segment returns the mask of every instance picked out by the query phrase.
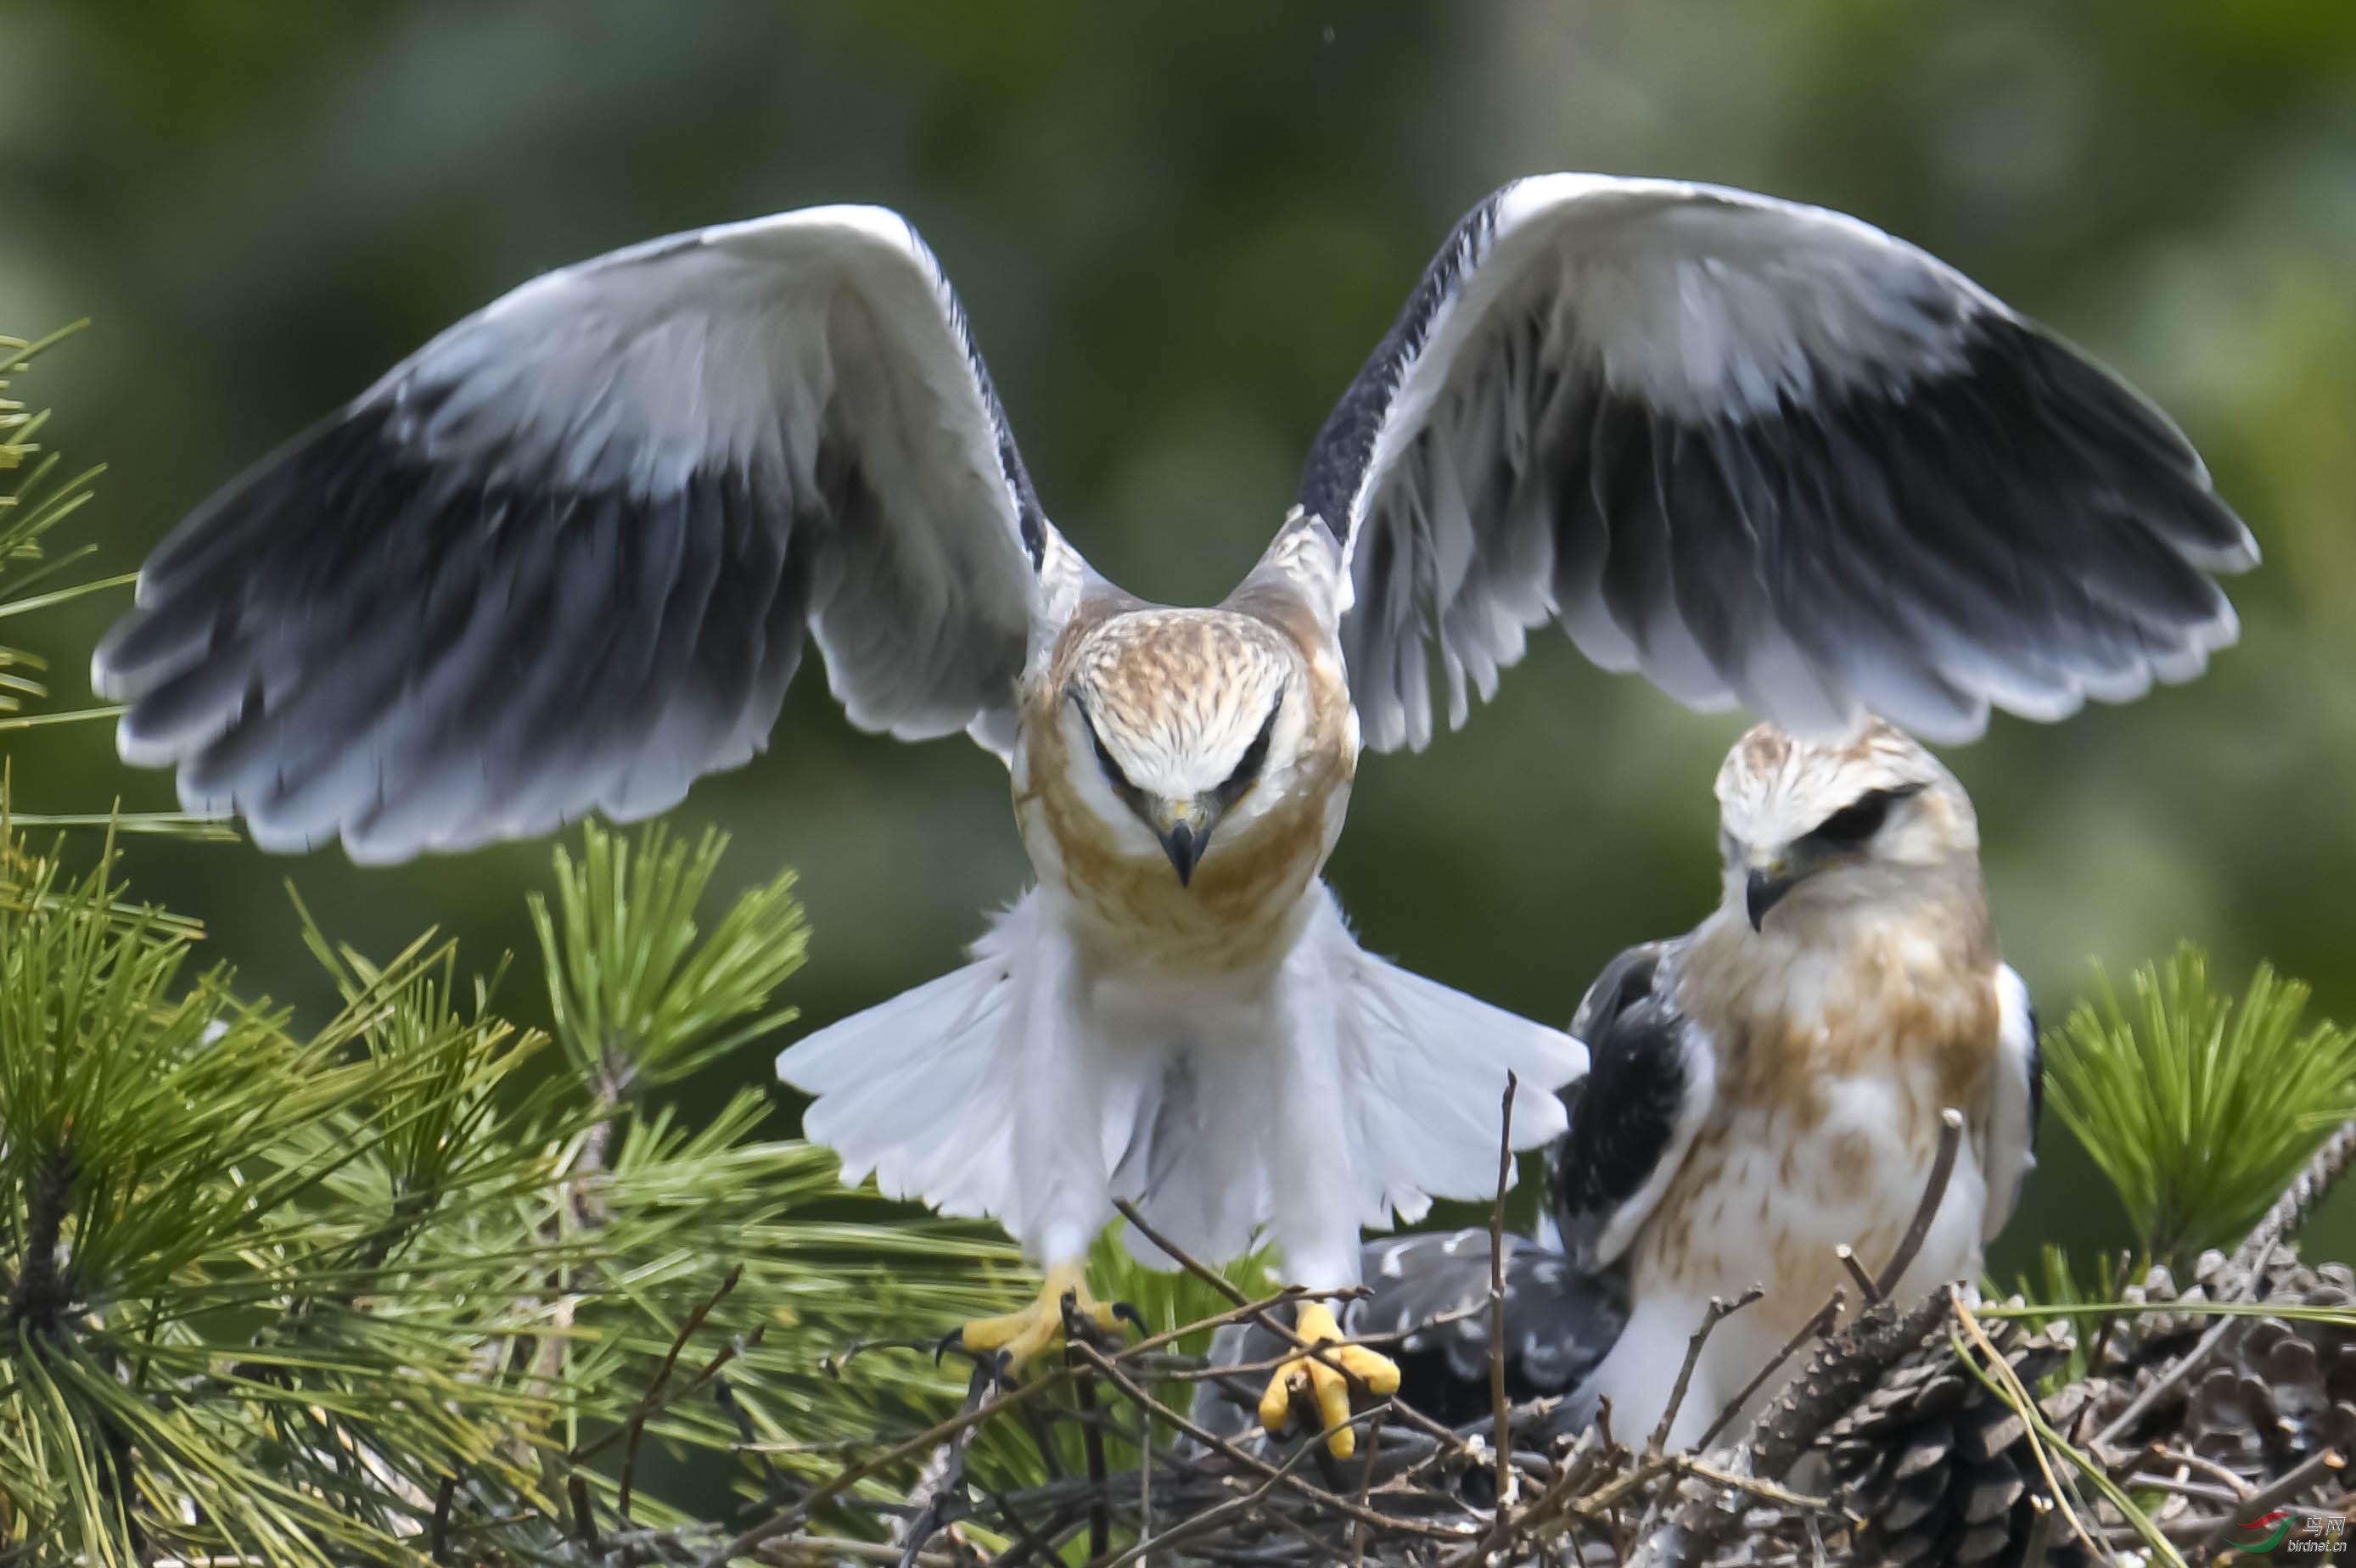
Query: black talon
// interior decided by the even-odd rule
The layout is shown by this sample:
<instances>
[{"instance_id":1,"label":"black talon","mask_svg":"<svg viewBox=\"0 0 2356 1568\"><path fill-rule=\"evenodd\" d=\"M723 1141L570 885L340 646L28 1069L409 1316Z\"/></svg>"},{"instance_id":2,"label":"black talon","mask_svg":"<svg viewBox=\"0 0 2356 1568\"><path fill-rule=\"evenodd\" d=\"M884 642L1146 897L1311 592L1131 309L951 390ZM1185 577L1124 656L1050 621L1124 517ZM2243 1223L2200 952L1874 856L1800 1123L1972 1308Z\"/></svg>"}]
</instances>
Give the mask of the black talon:
<instances>
[{"instance_id":1,"label":"black talon","mask_svg":"<svg viewBox=\"0 0 2356 1568\"><path fill-rule=\"evenodd\" d=\"M1131 1303L1125 1301L1115 1301L1110 1306L1109 1309L1116 1320L1126 1321L1135 1326L1141 1335L1150 1335L1150 1328L1139 1309Z\"/></svg>"},{"instance_id":2,"label":"black talon","mask_svg":"<svg viewBox=\"0 0 2356 1568\"><path fill-rule=\"evenodd\" d=\"M962 1338L963 1327L959 1326L942 1337L937 1345L935 1352L935 1364L938 1367L947 1352L953 1348L964 1352L965 1349Z\"/></svg>"}]
</instances>

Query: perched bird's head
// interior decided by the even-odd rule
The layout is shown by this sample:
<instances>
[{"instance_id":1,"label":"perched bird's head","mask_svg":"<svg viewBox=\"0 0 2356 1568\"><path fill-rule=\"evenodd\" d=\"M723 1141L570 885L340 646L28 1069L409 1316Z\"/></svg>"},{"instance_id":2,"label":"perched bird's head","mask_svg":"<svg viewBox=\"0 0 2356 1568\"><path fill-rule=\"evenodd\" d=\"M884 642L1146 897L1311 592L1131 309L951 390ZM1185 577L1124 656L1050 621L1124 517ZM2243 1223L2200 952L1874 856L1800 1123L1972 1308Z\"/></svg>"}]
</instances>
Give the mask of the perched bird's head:
<instances>
[{"instance_id":1,"label":"perched bird's head","mask_svg":"<svg viewBox=\"0 0 2356 1568\"><path fill-rule=\"evenodd\" d=\"M1757 725L1734 744L1717 778L1728 904L1741 911L1754 930L1763 930L1772 911L1789 921L1809 908L1824 912L1942 890L1960 880L1976 887L1978 839L1975 812L1959 782L1919 743L1878 719L1843 741L1804 741L1768 724Z\"/></svg>"},{"instance_id":2,"label":"perched bird's head","mask_svg":"<svg viewBox=\"0 0 2356 1568\"><path fill-rule=\"evenodd\" d=\"M1215 839L1231 837L1285 798L1295 778L1311 711L1307 676L1301 654L1272 628L1248 616L1221 610L1149 610L1120 616L1093 635L1076 658L1061 706L1076 791L1120 838L1148 854L1156 845L1185 884Z\"/></svg>"}]
</instances>

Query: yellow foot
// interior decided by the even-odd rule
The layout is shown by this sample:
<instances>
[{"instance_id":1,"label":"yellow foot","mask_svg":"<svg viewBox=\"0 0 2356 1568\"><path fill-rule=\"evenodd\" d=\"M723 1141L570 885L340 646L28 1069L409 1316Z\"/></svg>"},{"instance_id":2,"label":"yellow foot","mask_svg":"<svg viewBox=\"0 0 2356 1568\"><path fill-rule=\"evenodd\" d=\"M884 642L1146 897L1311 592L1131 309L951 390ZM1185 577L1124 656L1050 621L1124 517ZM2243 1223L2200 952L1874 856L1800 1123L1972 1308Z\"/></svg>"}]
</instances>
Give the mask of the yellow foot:
<instances>
[{"instance_id":1,"label":"yellow foot","mask_svg":"<svg viewBox=\"0 0 2356 1568\"><path fill-rule=\"evenodd\" d=\"M1389 1395L1399 1388L1400 1373L1393 1360L1367 1348L1337 1343L1344 1338L1330 1309L1321 1301L1301 1301L1296 1312L1295 1333L1308 1344L1332 1343L1323 1355L1333 1366L1304 1354L1287 1359L1272 1376L1258 1409L1262 1425L1273 1435L1288 1423L1296 1393L1310 1393L1322 1418L1322 1427L1330 1432L1327 1447L1333 1457L1346 1459L1355 1453L1355 1431L1342 1424L1351 1414L1349 1382L1334 1367L1339 1366L1375 1395Z\"/></svg>"},{"instance_id":2,"label":"yellow foot","mask_svg":"<svg viewBox=\"0 0 2356 1568\"><path fill-rule=\"evenodd\" d=\"M1084 1283L1085 1263L1070 1262L1051 1265L1040 1296L1032 1306L1013 1314L969 1321L943 1340L943 1350L955 1346L978 1354L1003 1352L1003 1371L1014 1371L1062 1337L1064 1329L1063 1300L1067 1294L1073 1296L1077 1316L1102 1330L1114 1333L1122 1319L1143 1324L1133 1307L1125 1303L1099 1304L1090 1296Z\"/></svg>"}]
</instances>

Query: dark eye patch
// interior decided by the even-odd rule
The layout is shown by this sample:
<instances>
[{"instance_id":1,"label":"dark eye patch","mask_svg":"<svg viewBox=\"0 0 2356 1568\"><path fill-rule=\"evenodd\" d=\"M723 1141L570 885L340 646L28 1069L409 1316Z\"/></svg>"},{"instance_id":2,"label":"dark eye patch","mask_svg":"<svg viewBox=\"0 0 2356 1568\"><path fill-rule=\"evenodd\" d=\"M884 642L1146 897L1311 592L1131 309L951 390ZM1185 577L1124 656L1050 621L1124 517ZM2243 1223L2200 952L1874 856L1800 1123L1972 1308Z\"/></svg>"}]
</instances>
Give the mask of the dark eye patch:
<instances>
[{"instance_id":1,"label":"dark eye patch","mask_svg":"<svg viewBox=\"0 0 2356 1568\"><path fill-rule=\"evenodd\" d=\"M1884 825L1890 808L1898 801L1920 793L1923 785L1916 784L1869 791L1849 805L1831 814L1806 837L1830 846L1855 847L1871 838Z\"/></svg>"},{"instance_id":2,"label":"dark eye patch","mask_svg":"<svg viewBox=\"0 0 2356 1568\"><path fill-rule=\"evenodd\" d=\"M1283 704L1280 694L1255 738L1246 750L1234 772L1218 788L1216 794L1223 809L1230 805L1251 787L1264 766L1271 738L1273 726Z\"/></svg>"},{"instance_id":3,"label":"dark eye patch","mask_svg":"<svg viewBox=\"0 0 2356 1568\"><path fill-rule=\"evenodd\" d=\"M1072 699L1081 717L1096 757L1108 782L1118 795L1133 805L1141 793L1109 752L1098 734L1084 703L1075 695Z\"/></svg>"}]
</instances>

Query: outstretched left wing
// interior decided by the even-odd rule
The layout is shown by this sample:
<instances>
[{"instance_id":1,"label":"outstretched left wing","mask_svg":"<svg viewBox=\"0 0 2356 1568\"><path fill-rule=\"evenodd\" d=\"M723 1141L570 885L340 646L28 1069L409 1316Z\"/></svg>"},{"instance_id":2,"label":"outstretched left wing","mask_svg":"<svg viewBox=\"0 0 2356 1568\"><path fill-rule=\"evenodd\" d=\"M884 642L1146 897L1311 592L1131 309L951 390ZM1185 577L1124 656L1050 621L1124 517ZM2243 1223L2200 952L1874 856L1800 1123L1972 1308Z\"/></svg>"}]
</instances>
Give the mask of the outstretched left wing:
<instances>
[{"instance_id":1,"label":"outstretched left wing","mask_svg":"<svg viewBox=\"0 0 2356 1568\"><path fill-rule=\"evenodd\" d=\"M1526 629L1555 616L1599 665L1637 670L1697 708L1744 702L1787 730L1834 733L1868 709L1933 740L1976 736L1992 705L2040 720L2193 676L2238 628L2211 573L2251 566L2257 550L2180 433L2136 394L1934 258L1856 219L1740 191L1671 181L1558 174L1509 184L1469 215L1447 241L1314 444L1301 497L1346 543L1356 603L1342 631L1366 742L1420 747L1432 734L1427 644L1436 634L1453 725L1524 650Z\"/></svg>"},{"instance_id":2,"label":"outstretched left wing","mask_svg":"<svg viewBox=\"0 0 2356 1568\"><path fill-rule=\"evenodd\" d=\"M1042 516L960 310L937 261L904 219L878 208L824 208L709 229L635 246L530 281L442 334L346 407L225 487L187 518L144 565L134 610L98 649L94 683L131 701L118 737L127 761L176 765L190 809L242 813L265 848L294 848L340 837L356 859L386 860L540 832L594 807L627 818L665 809L701 773L743 763L764 744L809 633L853 722L913 739L965 730L1003 755L1013 739L1015 687L1035 630L1068 605L1087 571Z\"/></svg>"}]
</instances>

